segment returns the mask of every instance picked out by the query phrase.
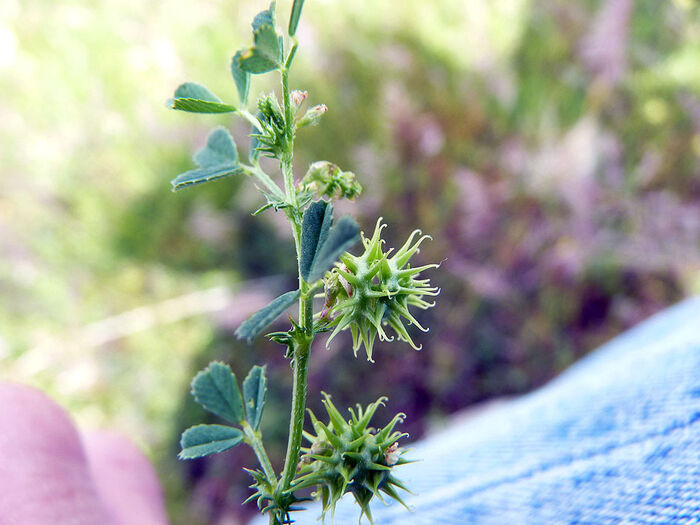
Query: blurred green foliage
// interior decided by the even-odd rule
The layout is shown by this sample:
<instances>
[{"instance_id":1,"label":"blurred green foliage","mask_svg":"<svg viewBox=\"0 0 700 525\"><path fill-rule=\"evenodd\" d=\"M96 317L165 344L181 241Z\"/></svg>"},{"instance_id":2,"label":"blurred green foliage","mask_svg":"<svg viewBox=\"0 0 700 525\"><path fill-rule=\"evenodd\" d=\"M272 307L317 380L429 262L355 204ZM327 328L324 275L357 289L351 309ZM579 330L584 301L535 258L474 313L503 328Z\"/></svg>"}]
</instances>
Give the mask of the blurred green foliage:
<instances>
[{"instance_id":1,"label":"blurred green foliage","mask_svg":"<svg viewBox=\"0 0 700 525\"><path fill-rule=\"evenodd\" d=\"M311 159L324 158L356 173L366 192L351 210L367 232L380 214L389 225L389 245L399 243L416 224L435 237L418 258L444 261L439 306L425 314L432 334L416 336L424 351L377 345L373 374L347 348L327 353L320 342L311 361L310 391L327 390L340 405L388 394L393 407L410 415L405 427L415 438L433 421L486 397L519 393L546 381L579 356L661 308L700 289L700 9L690 0L473 1L335 2L308 2L298 33L301 46L291 87L309 90L308 104L325 103L330 109L320 126L299 131L296 171L301 178ZM253 349L233 340L247 279L274 275L270 292L285 291L284 279L294 277L293 247L283 224L271 211L257 219L248 215L262 203L256 193L236 178L170 194L168 180L193 166L188 154L204 144L209 129L223 123L243 145L248 129L228 116L196 117L166 110L164 102L181 81L201 81L225 99L236 100L235 86L227 73L231 55L244 43L259 2L148 2L105 0L56 2L7 0L0 7L0 278L0 363L3 377L43 387L74 413L81 425L113 427L135 438L152 456L167 488L174 523L218 522L244 515L237 503L248 495L238 469L251 459L235 452L184 467L175 461L177 435L194 421L186 383L194 371L216 357L232 363L236 371L269 361L270 393L263 429L267 437L282 443L291 375L277 348L259 342ZM290 2L280 1L279 13L287 13ZM280 462L282 447L270 454ZM315 411L321 399L309 399Z\"/></svg>"}]
</instances>

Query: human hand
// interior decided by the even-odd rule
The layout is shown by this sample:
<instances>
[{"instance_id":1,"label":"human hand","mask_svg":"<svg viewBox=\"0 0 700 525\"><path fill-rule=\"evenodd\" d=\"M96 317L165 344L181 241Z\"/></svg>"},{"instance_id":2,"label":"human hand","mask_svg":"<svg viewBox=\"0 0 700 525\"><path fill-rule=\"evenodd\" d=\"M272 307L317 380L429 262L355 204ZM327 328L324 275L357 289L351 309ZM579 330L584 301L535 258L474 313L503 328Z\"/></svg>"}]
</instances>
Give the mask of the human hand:
<instances>
[{"instance_id":1,"label":"human hand","mask_svg":"<svg viewBox=\"0 0 700 525\"><path fill-rule=\"evenodd\" d=\"M79 432L65 411L40 391L18 384L0 382L0 521L0 525L164 525L167 521L161 488L154 470L144 455L126 438L109 432Z\"/></svg>"}]
</instances>

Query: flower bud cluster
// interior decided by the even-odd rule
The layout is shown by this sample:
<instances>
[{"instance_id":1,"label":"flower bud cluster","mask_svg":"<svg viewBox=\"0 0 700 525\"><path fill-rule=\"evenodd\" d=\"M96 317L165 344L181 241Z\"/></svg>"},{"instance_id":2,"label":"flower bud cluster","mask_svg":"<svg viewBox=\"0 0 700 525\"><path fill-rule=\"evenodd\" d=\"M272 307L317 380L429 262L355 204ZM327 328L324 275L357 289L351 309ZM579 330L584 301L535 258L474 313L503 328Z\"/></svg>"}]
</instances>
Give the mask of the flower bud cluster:
<instances>
[{"instance_id":1,"label":"flower bud cluster","mask_svg":"<svg viewBox=\"0 0 700 525\"><path fill-rule=\"evenodd\" d=\"M259 132L250 134L257 142L256 148L258 152L264 153L272 157L277 158L287 149L287 144L288 138L286 132L285 120L283 111L274 93L259 97L257 102L258 108L258 121L260 125Z\"/></svg>"},{"instance_id":2,"label":"flower bud cluster","mask_svg":"<svg viewBox=\"0 0 700 525\"><path fill-rule=\"evenodd\" d=\"M372 237L368 239L363 234L362 241L365 251L359 257L347 253L342 256L336 268L327 274L324 280L326 302L320 316L320 323L325 322L324 328L334 329L326 345L342 330L350 329L353 340L353 350L356 356L360 347L364 345L368 360L372 362L373 347L376 337L384 341L392 341L395 337L387 335L384 327L388 326L394 331L398 340L406 342L417 350L421 348L414 343L405 326L404 321L423 331L428 331L415 318L408 308L412 306L422 309L433 307L435 303L424 300L423 296L437 296L441 290L430 286L429 279L418 279L420 272L440 266L436 264L413 267L408 263L412 256L418 253L420 244L431 236L421 234L420 230L415 230L401 248L392 256L393 248L384 252L381 232L385 226L379 218Z\"/></svg>"}]
</instances>

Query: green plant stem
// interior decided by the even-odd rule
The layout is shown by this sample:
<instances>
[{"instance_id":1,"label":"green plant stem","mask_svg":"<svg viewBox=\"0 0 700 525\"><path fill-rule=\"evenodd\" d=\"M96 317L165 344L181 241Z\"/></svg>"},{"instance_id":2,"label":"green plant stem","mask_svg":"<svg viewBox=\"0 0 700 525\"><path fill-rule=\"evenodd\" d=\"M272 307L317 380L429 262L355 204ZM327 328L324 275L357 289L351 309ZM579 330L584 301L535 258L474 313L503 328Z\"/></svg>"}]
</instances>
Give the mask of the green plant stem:
<instances>
[{"instance_id":1,"label":"green plant stem","mask_svg":"<svg viewBox=\"0 0 700 525\"><path fill-rule=\"evenodd\" d=\"M294 58L295 57L298 46L298 41L296 37L291 37L292 45L291 49L289 53L285 62L285 69L289 69Z\"/></svg>"},{"instance_id":2,"label":"green plant stem","mask_svg":"<svg viewBox=\"0 0 700 525\"><path fill-rule=\"evenodd\" d=\"M292 406L287 452L281 480L278 486L280 492L288 489L296 473L299 457L305 413L309 349L310 349L310 340L304 344L297 346L294 351L294 376Z\"/></svg>"},{"instance_id":3,"label":"green plant stem","mask_svg":"<svg viewBox=\"0 0 700 525\"><path fill-rule=\"evenodd\" d=\"M243 421L242 426L248 443L254 451L259 462L265 474L269 481L276 485L277 481L276 475L263 444L260 432L253 429L247 421Z\"/></svg>"},{"instance_id":4,"label":"green plant stem","mask_svg":"<svg viewBox=\"0 0 700 525\"><path fill-rule=\"evenodd\" d=\"M274 197L283 198L285 197L279 187L259 166L252 165L241 164L241 168L248 174L257 178Z\"/></svg>"},{"instance_id":5,"label":"green plant stem","mask_svg":"<svg viewBox=\"0 0 700 525\"><path fill-rule=\"evenodd\" d=\"M243 108L237 110L237 113L247 120L253 127L258 128L259 126L257 118L247 110Z\"/></svg>"},{"instance_id":6,"label":"green plant stem","mask_svg":"<svg viewBox=\"0 0 700 525\"><path fill-rule=\"evenodd\" d=\"M284 466L277 489L279 493L289 489L296 472L299 459L305 413L309 353L313 337L313 296L309 293L310 285L302 277L300 264L301 252L301 214L297 207L292 166L292 157L294 138L294 117L290 97L288 68L281 70L284 111L288 150L280 161L283 174L287 201L291 204L294 212L289 214L297 255L299 288L301 292L299 299L299 323L304 331L296 341L293 350L293 391L288 442Z\"/></svg>"},{"instance_id":7,"label":"green plant stem","mask_svg":"<svg viewBox=\"0 0 700 525\"><path fill-rule=\"evenodd\" d=\"M300 265L301 249L301 220L296 216L290 217L297 255L299 272L298 277L301 293L299 299L299 324L303 328L305 337L294 344L293 355L294 362L293 367L294 376L292 404L288 442L284 467L278 489L279 493L288 489L296 473L299 457L305 413L309 349L313 340L313 296L309 293L310 285L302 278Z\"/></svg>"}]
</instances>

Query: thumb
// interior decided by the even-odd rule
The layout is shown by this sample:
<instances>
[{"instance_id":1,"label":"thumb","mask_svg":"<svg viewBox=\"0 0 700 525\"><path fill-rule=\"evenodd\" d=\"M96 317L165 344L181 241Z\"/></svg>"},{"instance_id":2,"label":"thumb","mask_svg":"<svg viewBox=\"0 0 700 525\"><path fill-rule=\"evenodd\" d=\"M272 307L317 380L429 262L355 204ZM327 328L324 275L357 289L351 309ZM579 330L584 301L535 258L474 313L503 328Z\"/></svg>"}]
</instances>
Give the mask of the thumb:
<instances>
[{"instance_id":1,"label":"thumb","mask_svg":"<svg viewBox=\"0 0 700 525\"><path fill-rule=\"evenodd\" d=\"M0 450L4 451L0 465L0 525L30 524L35 525L81 525L114 524L101 501L95 488L79 436L72 422L64 410L38 390L17 384L0 382Z\"/></svg>"},{"instance_id":2,"label":"thumb","mask_svg":"<svg viewBox=\"0 0 700 525\"><path fill-rule=\"evenodd\" d=\"M154 470L148 460L129 439L117 434L108 432L83 432L83 442L87 455L95 485L103 503L119 525L166 525L167 521L161 488Z\"/></svg>"}]
</instances>

